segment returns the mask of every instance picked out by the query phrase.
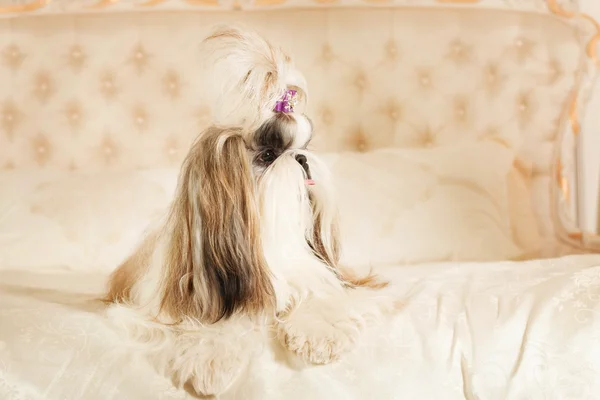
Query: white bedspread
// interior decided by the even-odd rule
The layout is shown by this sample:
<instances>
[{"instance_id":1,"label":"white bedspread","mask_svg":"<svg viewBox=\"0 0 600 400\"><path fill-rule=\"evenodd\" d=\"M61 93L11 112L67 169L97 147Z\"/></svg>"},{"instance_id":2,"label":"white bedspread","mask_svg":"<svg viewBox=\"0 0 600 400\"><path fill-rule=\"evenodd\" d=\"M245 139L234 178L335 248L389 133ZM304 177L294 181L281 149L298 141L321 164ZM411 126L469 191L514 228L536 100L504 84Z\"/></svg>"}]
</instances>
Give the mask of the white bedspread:
<instances>
[{"instance_id":1,"label":"white bedspread","mask_svg":"<svg viewBox=\"0 0 600 400\"><path fill-rule=\"evenodd\" d=\"M267 347L225 399L419 399L479 399L483 400L530 399L600 399L600 256L571 256L559 259L514 263L453 263L392 267L380 271L394 283L388 290L407 300L405 310L383 326L373 327L364 335L362 345L337 364L319 367L303 367L286 360L285 353L276 346ZM105 275L99 274L5 272L0 272L0 399L91 400L184 399L192 396L173 388L167 379L155 373L145 361L124 350L118 337L103 318L101 306L88 300L103 287Z\"/></svg>"}]
</instances>

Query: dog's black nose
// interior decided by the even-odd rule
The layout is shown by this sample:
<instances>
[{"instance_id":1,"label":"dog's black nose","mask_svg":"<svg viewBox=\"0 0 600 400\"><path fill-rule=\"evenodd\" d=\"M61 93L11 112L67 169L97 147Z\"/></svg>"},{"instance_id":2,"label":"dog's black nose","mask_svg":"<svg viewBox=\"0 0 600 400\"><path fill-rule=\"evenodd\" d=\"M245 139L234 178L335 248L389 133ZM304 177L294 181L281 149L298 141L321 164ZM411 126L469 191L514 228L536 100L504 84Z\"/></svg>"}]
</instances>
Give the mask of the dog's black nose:
<instances>
[{"instance_id":1,"label":"dog's black nose","mask_svg":"<svg viewBox=\"0 0 600 400\"><path fill-rule=\"evenodd\" d=\"M305 167L307 164L307 160L306 156L302 155L303 154L299 154L295 156L296 161L303 167Z\"/></svg>"}]
</instances>

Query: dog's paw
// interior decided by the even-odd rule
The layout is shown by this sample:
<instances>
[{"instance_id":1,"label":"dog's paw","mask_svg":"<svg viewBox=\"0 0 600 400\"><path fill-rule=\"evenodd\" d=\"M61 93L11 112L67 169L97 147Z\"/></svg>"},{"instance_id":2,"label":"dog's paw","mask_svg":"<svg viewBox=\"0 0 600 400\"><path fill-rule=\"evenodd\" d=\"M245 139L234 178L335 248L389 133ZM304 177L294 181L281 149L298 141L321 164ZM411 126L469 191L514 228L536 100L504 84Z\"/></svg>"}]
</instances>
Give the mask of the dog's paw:
<instances>
[{"instance_id":1,"label":"dog's paw","mask_svg":"<svg viewBox=\"0 0 600 400\"><path fill-rule=\"evenodd\" d=\"M319 316L315 315L313 319L308 319L301 321L292 317L278 323L277 328L277 335L281 343L289 350L303 358L308 363L323 365L336 361L356 343L359 337L361 329L359 321L349 318L330 322Z\"/></svg>"},{"instance_id":2,"label":"dog's paw","mask_svg":"<svg viewBox=\"0 0 600 400\"><path fill-rule=\"evenodd\" d=\"M218 345L211 341L203 342L199 339L199 343L194 346L186 346L179 348L180 352L172 361L171 370L174 382L178 386L183 386L187 391L200 396L214 396L222 394L228 390L242 373L246 365L246 359L242 356L245 352L233 344L228 348L223 345Z\"/></svg>"},{"instance_id":3,"label":"dog's paw","mask_svg":"<svg viewBox=\"0 0 600 400\"><path fill-rule=\"evenodd\" d=\"M243 365L236 357L227 357L216 355L209 359L198 359L198 365L195 369L193 375L189 377L185 385L193 389L196 394L204 396L215 396L226 392L232 385L241 373Z\"/></svg>"}]
</instances>

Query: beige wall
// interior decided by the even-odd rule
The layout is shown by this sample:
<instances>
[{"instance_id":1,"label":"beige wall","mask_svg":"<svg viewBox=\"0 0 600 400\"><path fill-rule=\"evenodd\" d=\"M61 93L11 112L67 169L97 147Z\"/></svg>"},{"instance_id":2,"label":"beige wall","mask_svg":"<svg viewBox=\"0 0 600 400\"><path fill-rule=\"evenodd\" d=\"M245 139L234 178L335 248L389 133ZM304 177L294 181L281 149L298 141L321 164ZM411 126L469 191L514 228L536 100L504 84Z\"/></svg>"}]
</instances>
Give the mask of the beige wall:
<instances>
[{"instance_id":1,"label":"beige wall","mask_svg":"<svg viewBox=\"0 0 600 400\"><path fill-rule=\"evenodd\" d=\"M584 121L582 139L582 156L581 176L584 186L581 206L583 211L582 215L581 228L587 231L598 232L597 223L599 215L598 215L600 172L600 79L596 83L589 108L586 113L586 117ZM593 16L596 20L600 21L600 0L581 0L582 10L583 11Z\"/></svg>"}]
</instances>

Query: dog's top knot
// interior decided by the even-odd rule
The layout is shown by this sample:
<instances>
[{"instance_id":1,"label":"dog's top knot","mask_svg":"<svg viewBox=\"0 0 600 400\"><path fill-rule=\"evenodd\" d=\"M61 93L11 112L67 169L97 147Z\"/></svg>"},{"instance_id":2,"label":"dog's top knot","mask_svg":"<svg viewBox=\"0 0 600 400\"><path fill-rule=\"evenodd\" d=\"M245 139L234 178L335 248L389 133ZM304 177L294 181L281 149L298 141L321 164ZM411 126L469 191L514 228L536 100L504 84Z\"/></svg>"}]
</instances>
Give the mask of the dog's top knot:
<instances>
[{"instance_id":1,"label":"dog's top knot","mask_svg":"<svg viewBox=\"0 0 600 400\"><path fill-rule=\"evenodd\" d=\"M273 111L275 112L290 113L294 112L294 108L297 103L297 91L293 89L285 89L284 93L280 99L276 103Z\"/></svg>"}]
</instances>

